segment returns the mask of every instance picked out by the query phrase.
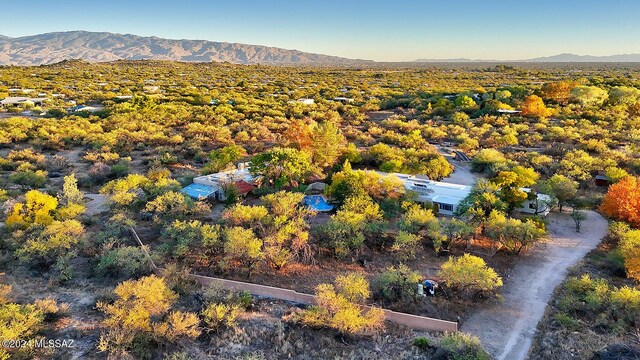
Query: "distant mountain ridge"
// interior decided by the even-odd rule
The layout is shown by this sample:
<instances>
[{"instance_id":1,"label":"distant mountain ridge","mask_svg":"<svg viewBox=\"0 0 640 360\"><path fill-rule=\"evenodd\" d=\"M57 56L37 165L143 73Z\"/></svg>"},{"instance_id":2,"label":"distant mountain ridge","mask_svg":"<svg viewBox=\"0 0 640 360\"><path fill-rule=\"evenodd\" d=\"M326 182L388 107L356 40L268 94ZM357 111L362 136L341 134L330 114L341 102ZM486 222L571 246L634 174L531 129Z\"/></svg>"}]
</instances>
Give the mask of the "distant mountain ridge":
<instances>
[{"instance_id":1,"label":"distant mountain ridge","mask_svg":"<svg viewBox=\"0 0 640 360\"><path fill-rule=\"evenodd\" d=\"M307 65L351 65L372 62L367 60L352 59L265 46L200 40L176 40L153 37L144 37L128 34L120 34L105 32L70 31L66 32L57 32L13 38L0 35L0 65L36 65L49 64L71 59L80 59L92 62L112 61L122 59L130 60L143 59L190 61L195 62L225 61L238 64Z\"/></svg>"},{"instance_id":2,"label":"distant mountain ridge","mask_svg":"<svg viewBox=\"0 0 640 360\"><path fill-rule=\"evenodd\" d=\"M481 62L497 63L508 62L532 62L536 63L553 62L640 62L640 53L634 54L624 54L605 56L579 55L567 53L557 55L520 60L500 60L478 59L459 58L451 59L419 59L412 61L416 63L458 63Z\"/></svg>"}]
</instances>

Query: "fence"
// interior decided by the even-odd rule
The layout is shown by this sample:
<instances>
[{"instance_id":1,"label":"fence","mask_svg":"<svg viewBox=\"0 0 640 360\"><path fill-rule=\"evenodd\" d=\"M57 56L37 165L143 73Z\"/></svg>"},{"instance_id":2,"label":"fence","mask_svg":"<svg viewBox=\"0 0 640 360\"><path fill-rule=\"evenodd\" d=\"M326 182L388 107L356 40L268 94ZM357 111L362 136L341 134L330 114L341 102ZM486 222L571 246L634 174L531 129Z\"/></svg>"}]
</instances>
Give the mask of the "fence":
<instances>
[{"instance_id":1,"label":"fence","mask_svg":"<svg viewBox=\"0 0 640 360\"><path fill-rule=\"evenodd\" d=\"M198 283L203 286L207 286L215 284L229 290L243 291L247 291L253 295L263 297L282 300L302 304L315 304L316 300L314 295L302 293L292 290L238 281L224 279L191 274L190 276ZM414 329L432 331L449 331L453 332L458 330L458 324L455 322L414 315L383 309L385 315L385 319ZM133 228L131 228L132 233L136 241L141 247L157 273L161 274L165 270L157 267L153 262L147 248L142 242ZM367 309L372 308L369 306L363 306Z\"/></svg>"}]
</instances>

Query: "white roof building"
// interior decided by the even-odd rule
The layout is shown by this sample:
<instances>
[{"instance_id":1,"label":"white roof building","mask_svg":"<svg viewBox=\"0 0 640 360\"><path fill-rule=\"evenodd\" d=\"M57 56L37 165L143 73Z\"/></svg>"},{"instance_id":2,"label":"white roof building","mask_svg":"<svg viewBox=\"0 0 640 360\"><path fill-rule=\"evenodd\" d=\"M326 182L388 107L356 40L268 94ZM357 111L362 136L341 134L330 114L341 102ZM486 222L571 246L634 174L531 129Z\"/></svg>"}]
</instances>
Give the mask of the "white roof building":
<instances>
[{"instance_id":1,"label":"white roof building","mask_svg":"<svg viewBox=\"0 0 640 360\"><path fill-rule=\"evenodd\" d=\"M0 105L14 105L22 103L29 101L35 104L41 104L49 99L45 98L40 98L18 97L8 97L1 100L0 101Z\"/></svg>"},{"instance_id":2,"label":"white roof building","mask_svg":"<svg viewBox=\"0 0 640 360\"><path fill-rule=\"evenodd\" d=\"M471 192L473 188L472 186L456 184L430 180L422 175L411 175L396 173L392 173L402 182L406 190L417 193L416 202L430 202L437 206L438 214L453 216L459 205ZM537 194L537 200L525 200L520 208L515 209L519 212L533 214L547 215L550 209L550 202L551 198L545 194ZM519 189L528 193L532 190L528 188L523 188ZM387 175L386 173L380 172L380 174Z\"/></svg>"},{"instance_id":3,"label":"white roof building","mask_svg":"<svg viewBox=\"0 0 640 360\"><path fill-rule=\"evenodd\" d=\"M218 197L219 200L224 200L226 197L224 193L224 187L226 184L235 183L242 181L254 185L256 182L257 178L252 175L249 170L251 164L249 161L244 163L239 163L237 169L196 177L193 180L193 184L203 185L209 187L208 191Z\"/></svg>"}]
</instances>

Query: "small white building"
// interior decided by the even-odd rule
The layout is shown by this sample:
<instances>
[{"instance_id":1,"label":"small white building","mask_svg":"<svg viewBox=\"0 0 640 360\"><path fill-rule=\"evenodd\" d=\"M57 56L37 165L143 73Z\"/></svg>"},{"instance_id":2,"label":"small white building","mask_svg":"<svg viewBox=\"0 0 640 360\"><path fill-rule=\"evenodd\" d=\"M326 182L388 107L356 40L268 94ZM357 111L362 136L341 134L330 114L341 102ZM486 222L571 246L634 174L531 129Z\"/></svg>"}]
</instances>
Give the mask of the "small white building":
<instances>
[{"instance_id":1,"label":"small white building","mask_svg":"<svg viewBox=\"0 0 640 360\"><path fill-rule=\"evenodd\" d=\"M48 99L43 97L41 98L19 97L8 97L1 100L0 101L0 105L16 105L27 102L30 102L36 105L41 105L46 101L48 101Z\"/></svg>"},{"instance_id":2,"label":"small white building","mask_svg":"<svg viewBox=\"0 0 640 360\"><path fill-rule=\"evenodd\" d=\"M297 102L307 105L313 105L315 101L314 99L308 98L301 98L303 99L298 99Z\"/></svg>"}]
</instances>

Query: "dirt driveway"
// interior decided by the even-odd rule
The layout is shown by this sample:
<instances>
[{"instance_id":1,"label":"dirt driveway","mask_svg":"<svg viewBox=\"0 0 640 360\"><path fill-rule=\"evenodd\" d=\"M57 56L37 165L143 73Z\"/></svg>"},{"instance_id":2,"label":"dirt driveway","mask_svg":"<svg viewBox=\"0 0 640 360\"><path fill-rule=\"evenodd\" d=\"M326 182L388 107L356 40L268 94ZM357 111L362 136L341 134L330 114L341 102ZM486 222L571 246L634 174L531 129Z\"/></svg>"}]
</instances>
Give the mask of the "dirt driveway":
<instances>
[{"instance_id":1,"label":"dirt driveway","mask_svg":"<svg viewBox=\"0 0 640 360\"><path fill-rule=\"evenodd\" d=\"M518 262L508 277L504 279L504 286L501 292L503 299L502 303L497 303L479 311L462 324L461 330L478 336L487 350L497 359L522 360L527 358L536 329L554 290L566 276L567 269L575 264L598 245L607 232L607 221L596 212L587 211L587 218L583 223L581 233L576 233L574 223L567 212L561 214L553 213L549 215L549 234L551 238L549 242L538 246Z\"/></svg>"},{"instance_id":2,"label":"dirt driveway","mask_svg":"<svg viewBox=\"0 0 640 360\"><path fill-rule=\"evenodd\" d=\"M473 186L480 174L475 174L470 171L471 163L456 160L453 154L453 150L449 148L438 147L438 151L454 166L454 170L449 176L441 181L462 185Z\"/></svg>"}]
</instances>

